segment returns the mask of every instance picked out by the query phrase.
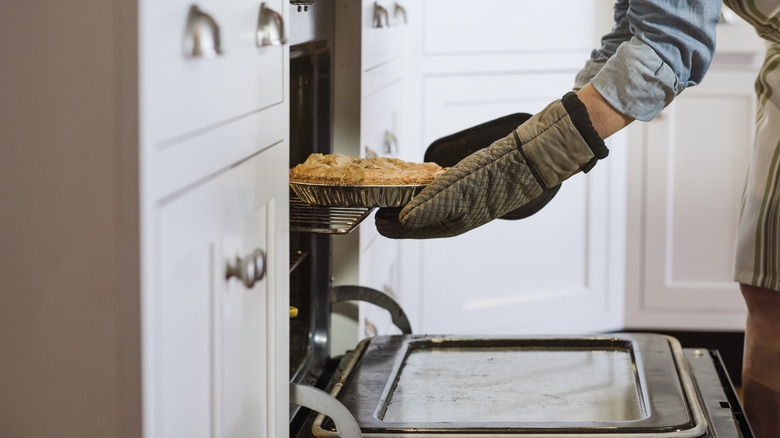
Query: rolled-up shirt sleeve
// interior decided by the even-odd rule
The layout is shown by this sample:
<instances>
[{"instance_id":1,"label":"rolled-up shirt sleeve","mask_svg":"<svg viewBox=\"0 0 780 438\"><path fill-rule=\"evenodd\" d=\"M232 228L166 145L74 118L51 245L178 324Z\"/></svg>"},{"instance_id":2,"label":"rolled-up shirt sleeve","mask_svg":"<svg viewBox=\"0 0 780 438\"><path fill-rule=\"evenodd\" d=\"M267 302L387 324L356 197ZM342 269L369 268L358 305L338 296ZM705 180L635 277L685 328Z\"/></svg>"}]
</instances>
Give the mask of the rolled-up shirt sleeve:
<instances>
[{"instance_id":1,"label":"rolled-up shirt sleeve","mask_svg":"<svg viewBox=\"0 0 780 438\"><path fill-rule=\"evenodd\" d=\"M575 79L575 88L580 88L589 82L616 110L627 116L644 121L652 120L667 105L686 88L700 83L710 65L715 48L715 35L721 7L721 0L618 0L615 5L615 24L611 32L604 36L601 48L593 51L591 57Z\"/></svg>"}]
</instances>

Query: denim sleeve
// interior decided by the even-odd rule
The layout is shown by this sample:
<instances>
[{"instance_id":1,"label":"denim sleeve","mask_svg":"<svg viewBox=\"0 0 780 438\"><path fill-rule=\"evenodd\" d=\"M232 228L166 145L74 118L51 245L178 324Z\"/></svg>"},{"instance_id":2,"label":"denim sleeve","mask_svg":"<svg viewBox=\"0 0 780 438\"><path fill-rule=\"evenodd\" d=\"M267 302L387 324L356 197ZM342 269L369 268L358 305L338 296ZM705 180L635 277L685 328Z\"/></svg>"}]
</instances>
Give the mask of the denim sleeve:
<instances>
[{"instance_id":1,"label":"denim sleeve","mask_svg":"<svg viewBox=\"0 0 780 438\"><path fill-rule=\"evenodd\" d=\"M716 26L720 17L721 0L617 0L615 7L615 26L602 40L602 47L592 53L591 58L577 76L574 88L580 88L588 82L616 109L623 114L636 119L646 121L651 120L680 93L687 87L700 83L710 65L715 47Z\"/></svg>"}]
</instances>

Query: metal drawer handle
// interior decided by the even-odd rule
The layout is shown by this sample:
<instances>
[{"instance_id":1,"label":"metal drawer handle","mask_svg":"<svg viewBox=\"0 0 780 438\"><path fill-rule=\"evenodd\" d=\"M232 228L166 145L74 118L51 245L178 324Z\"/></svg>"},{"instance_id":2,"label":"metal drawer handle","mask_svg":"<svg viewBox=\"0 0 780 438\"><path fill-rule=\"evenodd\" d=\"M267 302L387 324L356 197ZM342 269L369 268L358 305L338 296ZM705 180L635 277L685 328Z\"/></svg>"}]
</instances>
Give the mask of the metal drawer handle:
<instances>
[{"instance_id":1,"label":"metal drawer handle","mask_svg":"<svg viewBox=\"0 0 780 438\"><path fill-rule=\"evenodd\" d=\"M390 23L388 11L383 7L376 2L374 4L373 27L377 28L381 28L390 27Z\"/></svg>"},{"instance_id":2,"label":"metal drawer handle","mask_svg":"<svg viewBox=\"0 0 780 438\"><path fill-rule=\"evenodd\" d=\"M368 146L365 146L364 151L365 149L365 158L377 158L379 155L372 149Z\"/></svg>"},{"instance_id":3,"label":"metal drawer handle","mask_svg":"<svg viewBox=\"0 0 780 438\"><path fill-rule=\"evenodd\" d=\"M407 13L405 8L399 4L395 3L393 16L394 18L394 23L399 24L408 24Z\"/></svg>"},{"instance_id":4,"label":"metal drawer handle","mask_svg":"<svg viewBox=\"0 0 780 438\"><path fill-rule=\"evenodd\" d=\"M256 282L264 278L266 271L265 254L261 249L257 249L252 253L243 258L237 256L232 266L229 260L226 264L226 270L225 279L228 280L232 277L238 278L248 288L252 288Z\"/></svg>"},{"instance_id":5,"label":"metal drawer handle","mask_svg":"<svg viewBox=\"0 0 780 438\"><path fill-rule=\"evenodd\" d=\"M391 131L385 131L385 138L384 145L386 154L394 156L398 154L398 142L396 137Z\"/></svg>"},{"instance_id":6,"label":"metal drawer handle","mask_svg":"<svg viewBox=\"0 0 780 438\"><path fill-rule=\"evenodd\" d=\"M193 4L190 8L187 20L184 45L184 55L189 58L206 57L214 57L223 53L222 51L219 26L212 16L200 10L198 6Z\"/></svg>"},{"instance_id":7,"label":"metal drawer handle","mask_svg":"<svg viewBox=\"0 0 780 438\"><path fill-rule=\"evenodd\" d=\"M281 14L267 7L266 3L262 2L260 7L256 35L256 43L258 47L283 45L287 43L287 39L284 34L284 21Z\"/></svg>"}]
</instances>

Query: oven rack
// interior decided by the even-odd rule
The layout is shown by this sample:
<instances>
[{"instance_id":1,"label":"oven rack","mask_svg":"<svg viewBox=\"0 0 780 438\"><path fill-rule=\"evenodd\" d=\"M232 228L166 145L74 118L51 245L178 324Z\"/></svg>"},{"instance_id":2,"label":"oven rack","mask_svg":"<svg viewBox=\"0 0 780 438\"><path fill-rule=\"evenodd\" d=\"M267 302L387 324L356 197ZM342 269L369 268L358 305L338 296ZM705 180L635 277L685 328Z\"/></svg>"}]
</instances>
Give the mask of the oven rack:
<instances>
[{"instance_id":1,"label":"oven rack","mask_svg":"<svg viewBox=\"0 0 780 438\"><path fill-rule=\"evenodd\" d=\"M348 234L358 226L371 212L374 208L362 207L334 207L314 205L305 203L296 195L290 193L290 232L307 232L327 234Z\"/></svg>"}]
</instances>

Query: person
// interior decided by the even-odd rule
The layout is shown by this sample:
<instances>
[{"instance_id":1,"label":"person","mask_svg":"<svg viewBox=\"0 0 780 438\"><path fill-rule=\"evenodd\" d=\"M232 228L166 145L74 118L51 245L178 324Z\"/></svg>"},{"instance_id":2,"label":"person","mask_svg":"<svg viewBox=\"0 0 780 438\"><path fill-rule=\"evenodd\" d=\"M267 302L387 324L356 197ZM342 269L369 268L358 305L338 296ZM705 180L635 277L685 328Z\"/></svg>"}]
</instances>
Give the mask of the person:
<instances>
[{"instance_id":1,"label":"person","mask_svg":"<svg viewBox=\"0 0 780 438\"><path fill-rule=\"evenodd\" d=\"M574 91L553 102L504 138L462 160L427 187L403 209L379 209L375 219L379 233L392 238L435 238L459 235L523 206L576 173L588 171L609 153L603 140L636 120L650 121L689 86L695 86L703 80L713 57L716 41L716 26L720 19L722 3L718 0L617 0L614 7L614 25L575 79ZM766 41L766 57L756 83L758 109L754 153L744 194L738 229L734 274L747 304L748 311L742 384L745 411L757 438L774 438L780 434L780 0L724 0L725 4L752 25Z\"/></svg>"}]
</instances>

